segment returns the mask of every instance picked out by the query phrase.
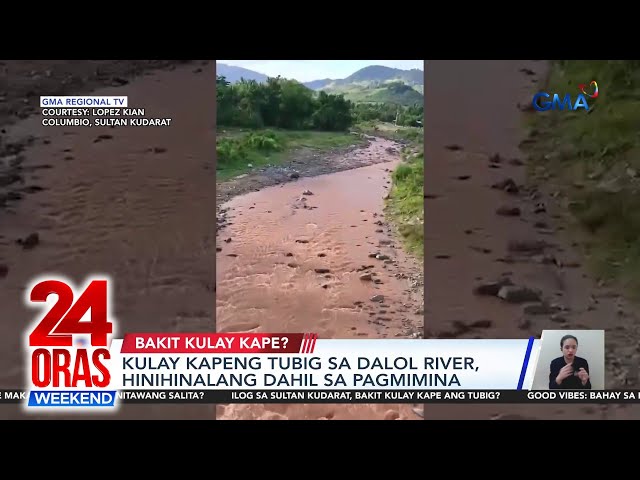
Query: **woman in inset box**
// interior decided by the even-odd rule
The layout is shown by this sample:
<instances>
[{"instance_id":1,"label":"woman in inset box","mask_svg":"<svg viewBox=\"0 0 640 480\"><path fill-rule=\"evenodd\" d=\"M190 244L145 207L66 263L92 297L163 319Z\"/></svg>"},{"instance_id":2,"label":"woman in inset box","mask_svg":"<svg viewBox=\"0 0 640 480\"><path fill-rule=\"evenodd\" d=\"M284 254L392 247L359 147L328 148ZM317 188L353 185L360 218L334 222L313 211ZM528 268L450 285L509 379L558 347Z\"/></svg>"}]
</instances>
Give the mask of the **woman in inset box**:
<instances>
[{"instance_id":1,"label":"woman in inset box","mask_svg":"<svg viewBox=\"0 0 640 480\"><path fill-rule=\"evenodd\" d=\"M587 360L576 355L578 345L578 341L576 337L572 335L564 335L560 342L561 349L563 356L555 359L550 363L549 389L591 389L591 385L589 377L589 366Z\"/></svg>"}]
</instances>

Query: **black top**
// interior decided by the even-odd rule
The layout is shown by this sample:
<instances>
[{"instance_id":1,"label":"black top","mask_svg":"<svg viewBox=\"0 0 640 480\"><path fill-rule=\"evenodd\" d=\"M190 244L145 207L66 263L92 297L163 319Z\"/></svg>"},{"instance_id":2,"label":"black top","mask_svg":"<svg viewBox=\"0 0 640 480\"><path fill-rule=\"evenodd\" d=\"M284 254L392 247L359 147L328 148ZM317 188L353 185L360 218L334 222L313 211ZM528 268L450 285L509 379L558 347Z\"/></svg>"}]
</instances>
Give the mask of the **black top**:
<instances>
[{"instance_id":1,"label":"black top","mask_svg":"<svg viewBox=\"0 0 640 480\"><path fill-rule=\"evenodd\" d=\"M549 389L592 389L590 380L590 378L584 386L579 377L575 374L564 379L559 386L556 382L556 379L561 370L566 364L564 357L560 357L553 360L550 365L549 384ZM587 373L590 373L588 362L583 358L576 356L574 359L573 364L574 372L578 372L583 367Z\"/></svg>"}]
</instances>

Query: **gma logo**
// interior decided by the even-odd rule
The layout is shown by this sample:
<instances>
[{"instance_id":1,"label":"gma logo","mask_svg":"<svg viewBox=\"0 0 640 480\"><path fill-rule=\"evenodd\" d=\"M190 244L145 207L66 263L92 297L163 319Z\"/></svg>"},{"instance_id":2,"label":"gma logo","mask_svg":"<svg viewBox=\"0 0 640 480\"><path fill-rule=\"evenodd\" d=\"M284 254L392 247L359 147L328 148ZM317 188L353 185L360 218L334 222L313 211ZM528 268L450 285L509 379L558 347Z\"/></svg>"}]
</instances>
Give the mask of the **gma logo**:
<instances>
[{"instance_id":1,"label":"gma logo","mask_svg":"<svg viewBox=\"0 0 640 480\"><path fill-rule=\"evenodd\" d=\"M532 102L533 108L537 111L560 110L570 110L574 111L582 108L587 111L590 108L587 102L587 96L594 99L599 96L599 91L597 82L593 80L588 84L579 84L578 89L580 92L575 99L575 103L572 99L571 95L567 93L562 100L558 94L553 94L552 101L550 93L544 92L540 92L534 95ZM593 89L592 94L588 91Z\"/></svg>"},{"instance_id":2,"label":"gma logo","mask_svg":"<svg viewBox=\"0 0 640 480\"><path fill-rule=\"evenodd\" d=\"M540 92L534 95L532 103L534 109L537 111L560 110L576 110L583 109L588 111L590 107L587 102L586 98L584 94L579 94L573 102L571 96L571 95L567 93L562 100L558 94L553 94L552 100L548 100L552 96L548 93L544 92Z\"/></svg>"}]
</instances>

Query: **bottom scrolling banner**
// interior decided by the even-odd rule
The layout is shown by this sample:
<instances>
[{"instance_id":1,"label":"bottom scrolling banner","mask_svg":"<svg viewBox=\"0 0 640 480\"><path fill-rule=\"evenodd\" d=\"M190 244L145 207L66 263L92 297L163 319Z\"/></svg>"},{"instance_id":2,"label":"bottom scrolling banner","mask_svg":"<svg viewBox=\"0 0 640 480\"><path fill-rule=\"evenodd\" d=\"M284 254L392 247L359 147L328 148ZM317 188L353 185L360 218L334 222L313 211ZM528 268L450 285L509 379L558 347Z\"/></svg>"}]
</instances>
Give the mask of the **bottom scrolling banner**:
<instances>
[{"instance_id":1,"label":"bottom scrolling banner","mask_svg":"<svg viewBox=\"0 0 640 480\"><path fill-rule=\"evenodd\" d=\"M503 390L448 390L444 391L428 390L214 390L182 391L122 391L118 393L119 398L125 403L184 403L287 403L291 404L300 403L370 403L375 404L414 403L532 403L640 403L640 391L525 391Z\"/></svg>"},{"instance_id":2,"label":"bottom scrolling banner","mask_svg":"<svg viewBox=\"0 0 640 480\"><path fill-rule=\"evenodd\" d=\"M152 390L89 391L67 390L33 391L13 390L1 390L0 395L0 404L16 404L27 400L29 407L114 407L119 404L256 404L265 403L300 404L309 403L342 404L365 403L373 404L416 403L444 403L448 404L465 403L511 404L520 403L576 403L580 404L599 403L640 403L640 391L538 391L516 390L368 390Z\"/></svg>"}]
</instances>

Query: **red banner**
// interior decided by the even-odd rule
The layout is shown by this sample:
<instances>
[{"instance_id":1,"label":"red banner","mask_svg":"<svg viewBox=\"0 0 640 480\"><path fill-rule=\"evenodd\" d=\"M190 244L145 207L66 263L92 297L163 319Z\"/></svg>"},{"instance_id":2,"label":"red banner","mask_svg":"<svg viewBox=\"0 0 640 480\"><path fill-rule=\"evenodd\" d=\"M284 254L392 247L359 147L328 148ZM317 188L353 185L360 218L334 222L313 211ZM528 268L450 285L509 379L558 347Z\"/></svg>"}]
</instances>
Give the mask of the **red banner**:
<instances>
[{"instance_id":1,"label":"red banner","mask_svg":"<svg viewBox=\"0 0 640 480\"><path fill-rule=\"evenodd\" d=\"M188 333L131 333L124 336L121 353L177 353L192 354L215 353L219 354L230 353L269 353L273 354L296 353L313 353L318 334L308 333L222 333L218 334Z\"/></svg>"}]
</instances>

